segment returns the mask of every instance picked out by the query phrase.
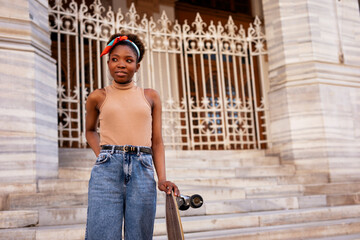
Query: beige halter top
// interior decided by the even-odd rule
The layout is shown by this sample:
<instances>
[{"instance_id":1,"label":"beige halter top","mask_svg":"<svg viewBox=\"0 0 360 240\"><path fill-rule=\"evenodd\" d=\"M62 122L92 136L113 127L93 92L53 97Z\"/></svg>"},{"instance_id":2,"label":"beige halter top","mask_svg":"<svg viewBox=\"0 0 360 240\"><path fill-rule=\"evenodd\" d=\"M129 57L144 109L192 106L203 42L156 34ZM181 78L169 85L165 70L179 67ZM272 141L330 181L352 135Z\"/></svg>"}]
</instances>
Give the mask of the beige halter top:
<instances>
[{"instance_id":1,"label":"beige halter top","mask_svg":"<svg viewBox=\"0 0 360 240\"><path fill-rule=\"evenodd\" d=\"M105 87L106 97L100 108L100 113L99 117L100 123L100 145L130 145L151 147L152 139L152 112L151 107L144 94L144 90L136 86L133 81L127 84L119 84L114 81L110 86Z\"/></svg>"}]
</instances>

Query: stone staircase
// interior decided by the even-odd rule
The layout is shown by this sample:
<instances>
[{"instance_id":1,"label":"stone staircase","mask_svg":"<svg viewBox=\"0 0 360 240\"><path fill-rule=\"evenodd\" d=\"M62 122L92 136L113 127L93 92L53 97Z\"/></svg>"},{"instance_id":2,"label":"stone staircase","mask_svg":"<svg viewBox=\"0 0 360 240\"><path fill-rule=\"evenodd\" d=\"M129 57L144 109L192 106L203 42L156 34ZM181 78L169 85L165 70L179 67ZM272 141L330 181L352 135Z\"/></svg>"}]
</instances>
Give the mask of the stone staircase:
<instances>
[{"instance_id":1,"label":"stone staircase","mask_svg":"<svg viewBox=\"0 0 360 240\"><path fill-rule=\"evenodd\" d=\"M269 155L265 151L251 150L247 151L167 151L167 174L169 179L177 183L183 194L201 194L205 202L203 207L182 212L182 221L186 239L277 239L360 239L360 182L351 182L329 183L327 174L309 175L304 174L299 175L293 165L280 164L278 157ZM87 205L87 187L92 165L95 161L93 153L87 149L61 149L59 175L58 179L47 179L39 180L35 183L26 183L0 184L0 239L33 240L72 240L84 238ZM163 193L158 193L158 201L154 235L155 240L167 239L166 235L164 197Z\"/></svg>"}]
</instances>

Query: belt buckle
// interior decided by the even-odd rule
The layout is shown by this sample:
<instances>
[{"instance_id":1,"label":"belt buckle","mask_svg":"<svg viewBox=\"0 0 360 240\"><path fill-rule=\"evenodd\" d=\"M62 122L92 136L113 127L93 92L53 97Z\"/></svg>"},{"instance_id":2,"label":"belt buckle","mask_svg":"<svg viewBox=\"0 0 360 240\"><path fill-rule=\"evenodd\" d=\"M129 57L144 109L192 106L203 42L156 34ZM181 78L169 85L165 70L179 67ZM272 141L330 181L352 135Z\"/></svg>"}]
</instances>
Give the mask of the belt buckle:
<instances>
[{"instance_id":1,"label":"belt buckle","mask_svg":"<svg viewBox=\"0 0 360 240\"><path fill-rule=\"evenodd\" d=\"M123 150L124 148L124 152L134 152L136 148L135 147L126 145L127 146L124 146Z\"/></svg>"}]
</instances>

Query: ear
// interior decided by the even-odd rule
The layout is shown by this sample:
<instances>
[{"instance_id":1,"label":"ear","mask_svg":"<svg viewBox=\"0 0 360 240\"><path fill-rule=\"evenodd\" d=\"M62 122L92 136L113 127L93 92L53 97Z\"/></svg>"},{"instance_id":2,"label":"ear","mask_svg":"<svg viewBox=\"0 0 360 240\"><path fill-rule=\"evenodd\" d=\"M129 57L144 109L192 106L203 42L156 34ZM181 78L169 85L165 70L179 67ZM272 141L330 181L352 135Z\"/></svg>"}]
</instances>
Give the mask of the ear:
<instances>
[{"instance_id":1,"label":"ear","mask_svg":"<svg viewBox=\"0 0 360 240\"><path fill-rule=\"evenodd\" d=\"M137 72L138 71L140 67L140 63L137 63L136 67L136 71L134 72Z\"/></svg>"}]
</instances>

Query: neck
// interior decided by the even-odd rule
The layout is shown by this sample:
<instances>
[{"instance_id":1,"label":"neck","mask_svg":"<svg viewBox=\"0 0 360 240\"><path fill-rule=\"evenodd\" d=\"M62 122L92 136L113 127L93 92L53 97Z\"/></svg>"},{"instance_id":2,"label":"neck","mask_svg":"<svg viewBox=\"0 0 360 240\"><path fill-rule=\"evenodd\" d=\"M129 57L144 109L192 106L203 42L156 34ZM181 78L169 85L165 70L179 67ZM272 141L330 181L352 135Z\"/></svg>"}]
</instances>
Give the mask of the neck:
<instances>
[{"instance_id":1,"label":"neck","mask_svg":"<svg viewBox=\"0 0 360 240\"><path fill-rule=\"evenodd\" d=\"M112 82L112 86L116 87L115 88L123 90L130 89L134 86L134 81L131 80L127 82L123 83L119 83L114 80Z\"/></svg>"}]
</instances>

